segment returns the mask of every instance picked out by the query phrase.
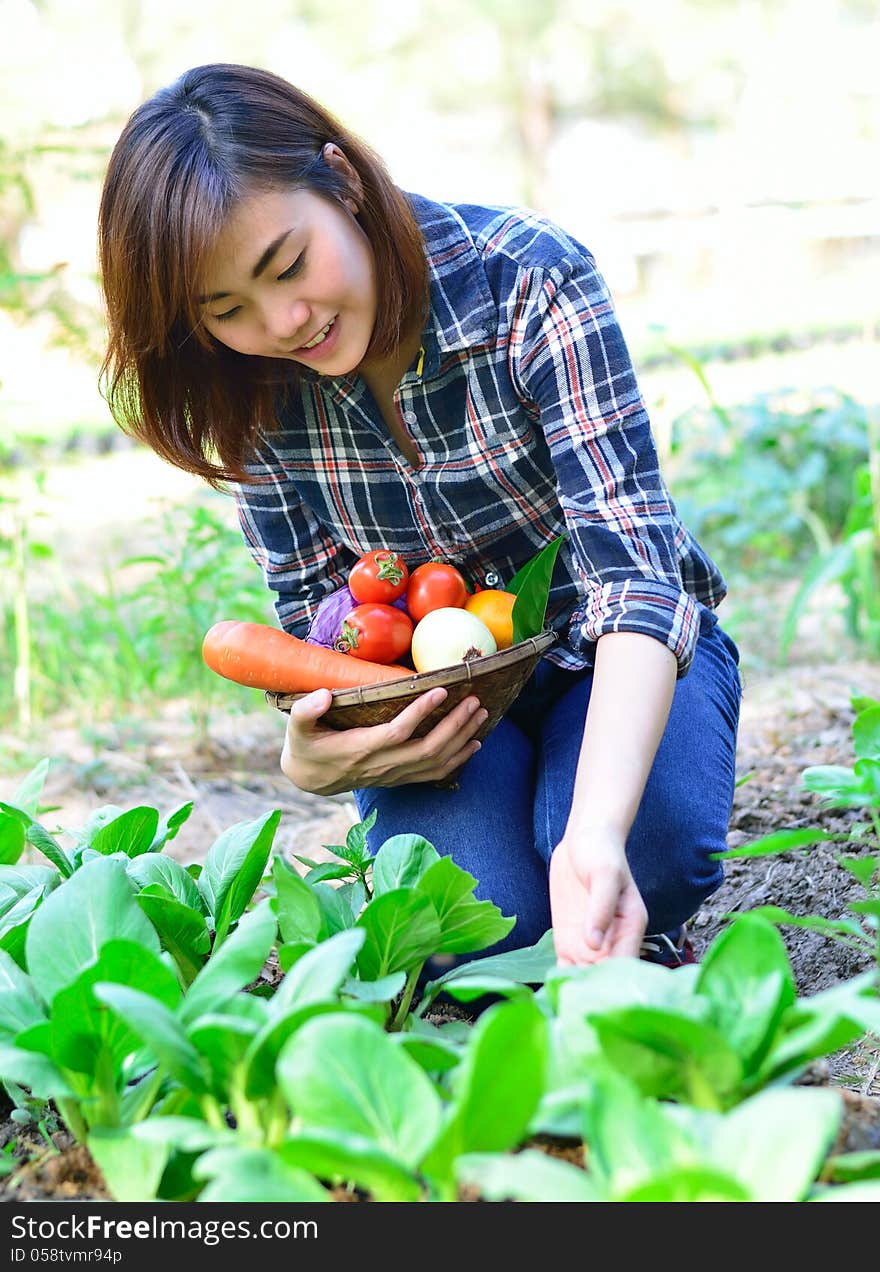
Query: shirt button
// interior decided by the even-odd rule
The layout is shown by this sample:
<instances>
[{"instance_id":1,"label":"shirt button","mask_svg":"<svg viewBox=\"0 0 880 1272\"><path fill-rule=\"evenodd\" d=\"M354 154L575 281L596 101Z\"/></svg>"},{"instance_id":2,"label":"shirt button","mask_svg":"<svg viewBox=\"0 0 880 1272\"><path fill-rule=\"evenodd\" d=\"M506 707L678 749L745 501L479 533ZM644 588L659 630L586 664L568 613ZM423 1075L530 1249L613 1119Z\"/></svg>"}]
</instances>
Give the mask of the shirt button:
<instances>
[{"instance_id":1,"label":"shirt button","mask_svg":"<svg viewBox=\"0 0 880 1272\"><path fill-rule=\"evenodd\" d=\"M417 420L417 416L415 412L410 410L405 410L402 414L404 421L409 424L414 424Z\"/></svg>"},{"instance_id":2,"label":"shirt button","mask_svg":"<svg viewBox=\"0 0 880 1272\"><path fill-rule=\"evenodd\" d=\"M487 588L493 589L498 587L501 581L499 575L494 571L489 571L486 575L486 579L485 579Z\"/></svg>"}]
</instances>

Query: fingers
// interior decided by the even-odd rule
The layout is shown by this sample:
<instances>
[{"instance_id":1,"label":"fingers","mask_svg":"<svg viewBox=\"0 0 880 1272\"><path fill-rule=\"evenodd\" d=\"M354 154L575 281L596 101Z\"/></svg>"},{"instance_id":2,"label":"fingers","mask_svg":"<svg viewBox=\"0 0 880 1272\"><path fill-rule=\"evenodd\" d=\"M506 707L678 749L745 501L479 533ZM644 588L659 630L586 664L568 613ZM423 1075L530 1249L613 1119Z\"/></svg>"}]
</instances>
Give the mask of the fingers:
<instances>
[{"instance_id":1,"label":"fingers","mask_svg":"<svg viewBox=\"0 0 880 1272\"><path fill-rule=\"evenodd\" d=\"M329 689L318 689L294 702L291 708L289 716L288 726L302 732L308 732L312 730L316 721L328 710L332 702L332 695Z\"/></svg>"},{"instance_id":2,"label":"fingers","mask_svg":"<svg viewBox=\"0 0 880 1272\"><path fill-rule=\"evenodd\" d=\"M616 912L621 893L621 879L619 870L613 868L597 869L592 879L584 923L585 938L587 945L596 952L600 951L606 942L608 931Z\"/></svg>"}]
</instances>

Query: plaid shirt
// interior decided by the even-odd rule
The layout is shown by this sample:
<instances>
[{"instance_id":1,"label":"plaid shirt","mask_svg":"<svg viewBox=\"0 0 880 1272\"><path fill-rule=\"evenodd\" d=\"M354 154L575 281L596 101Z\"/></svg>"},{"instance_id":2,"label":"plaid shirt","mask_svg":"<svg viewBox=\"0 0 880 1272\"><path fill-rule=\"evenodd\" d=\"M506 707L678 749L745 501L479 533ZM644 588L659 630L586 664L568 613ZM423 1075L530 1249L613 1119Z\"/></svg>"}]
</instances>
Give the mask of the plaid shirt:
<instances>
[{"instance_id":1,"label":"plaid shirt","mask_svg":"<svg viewBox=\"0 0 880 1272\"><path fill-rule=\"evenodd\" d=\"M401 455L365 382L354 374L325 378L307 367L299 389L247 467L249 482L233 488L243 533L270 589L277 591L276 610L282 628L303 637L319 602L346 581L348 572L361 553L378 548L397 550L412 568L435 555L454 563L472 584L503 587L523 564L551 540L567 530L554 572L546 620L562 637L546 657L569 669L592 665L597 638L613 630L651 634L674 651L683 677L694 654L702 605L714 610L727 592L721 573L682 524L662 478L649 421L606 286L588 250L548 219L522 208L440 203L407 193L424 235L430 270L430 309L419 356L395 392L402 423L421 459L417 470Z\"/></svg>"}]
</instances>

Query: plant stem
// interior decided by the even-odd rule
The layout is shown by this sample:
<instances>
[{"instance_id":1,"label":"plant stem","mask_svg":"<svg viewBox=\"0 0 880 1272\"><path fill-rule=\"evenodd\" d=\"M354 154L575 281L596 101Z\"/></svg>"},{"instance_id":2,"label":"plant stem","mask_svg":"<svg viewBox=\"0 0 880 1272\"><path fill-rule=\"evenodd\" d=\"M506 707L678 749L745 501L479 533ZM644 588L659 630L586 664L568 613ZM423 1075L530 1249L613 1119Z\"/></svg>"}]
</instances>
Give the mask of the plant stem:
<instances>
[{"instance_id":1,"label":"plant stem","mask_svg":"<svg viewBox=\"0 0 880 1272\"><path fill-rule=\"evenodd\" d=\"M55 1102L59 1112L71 1133L77 1141L84 1144L88 1136L88 1129L75 1100L63 1097L58 1097Z\"/></svg>"},{"instance_id":2,"label":"plant stem","mask_svg":"<svg viewBox=\"0 0 880 1272\"><path fill-rule=\"evenodd\" d=\"M280 1088L276 1088L268 1104L268 1112L266 1120L266 1143L269 1148L277 1148L283 1140L289 1126L290 1116L284 1096Z\"/></svg>"},{"instance_id":3,"label":"plant stem","mask_svg":"<svg viewBox=\"0 0 880 1272\"><path fill-rule=\"evenodd\" d=\"M213 1096L204 1095L199 1098L199 1103L207 1124L215 1129L229 1130L221 1106Z\"/></svg>"},{"instance_id":4,"label":"plant stem","mask_svg":"<svg viewBox=\"0 0 880 1272\"><path fill-rule=\"evenodd\" d=\"M420 963L411 970L407 978L399 1007L392 1021L390 1031L397 1032L401 1030L402 1026L408 1015L411 1001L416 988L418 978L424 963Z\"/></svg>"}]
</instances>

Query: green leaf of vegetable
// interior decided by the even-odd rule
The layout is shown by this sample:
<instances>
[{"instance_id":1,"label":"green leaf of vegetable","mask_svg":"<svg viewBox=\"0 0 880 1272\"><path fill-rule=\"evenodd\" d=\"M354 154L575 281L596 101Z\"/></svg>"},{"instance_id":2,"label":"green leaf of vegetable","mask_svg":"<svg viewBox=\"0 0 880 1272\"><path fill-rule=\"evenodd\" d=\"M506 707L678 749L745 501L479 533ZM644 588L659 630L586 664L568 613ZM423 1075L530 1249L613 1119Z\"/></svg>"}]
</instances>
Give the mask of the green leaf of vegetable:
<instances>
[{"instance_id":1,"label":"green leaf of vegetable","mask_svg":"<svg viewBox=\"0 0 880 1272\"><path fill-rule=\"evenodd\" d=\"M476 900L472 892L477 883L476 878L456 865L449 856L437 859L420 877L415 891L428 897L433 906L440 924L440 938L434 952L462 953L483 949L506 936L515 926L516 916L505 917L493 902Z\"/></svg>"},{"instance_id":2,"label":"green leaf of vegetable","mask_svg":"<svg viewBox=\"0 0 880 1272\"><path fill-rule=\"evenodd\" d=\"M543 629L553 572L559 549L568 535L564 533L548 544L514 576L505 590L517 595L512 611L513 633L513 644L531 637L539 635Z\"/></svg>"},{"instance_id":3,"label":"green leaf of vegetable","mask_svg":"<svg viewBox=\"0 0 880 1272\"><path fill-rule=\"evenodd\" d=\"M381 1026L349 1014L338 1013L311 1019L286 1043L276 1065L279 1083L291 1107L307 1133L314 1127L366 1136L393 1159L412 1170L416 1168L440 1127L440 1100L431 1083L420 1067L391 1042Z\"/></svg>"},{"instance_id":4,"label":"green leaf of vegetable","mask_svg":"<svg viewBox=\"0 0 880 1272\"><path fill-rule=\"evenodd\" d=\"M440 859L440 853L426 840L417 834L399 834L386 839L377 852L372 867L373 892L376 897L395 889L415 886L430 867Z\"/></svg>"},{"instance_id":5,"label":"green leaf of vegetable","mask_svg":"<svg viewBox=\"0 0 880 1272\"><path fill-rule=\"evenodd\" d=\"M267 899L242 918L237 928L220 949L216 949L190 986L180 1010L180 1018L186 1024L194 1023L202 1013L218 1011L245 986L255 979L263 967L276 935L276 922Z\"/></svg>"},{"instance_id":6,"label":"green leaf of vegetable","mask_svg":"<svg viewBox=\"0 0 880 1272\"><path fill-rule=\"evenodd\" d=\"M120 851L131 859L149 851L156 835L159 821L159 812L154 808L144 806L131 809L99 828L91 838L87 846L105 857Z\"/></svg>"},{"instance_id":7,"label":"green leaf of vegetable","mask_svg":"<svg viewBox=\"0 0 880 1272\"><path fill-rule=\"evenodd\" d=\"M44 900L30 922L26 940L27 965L38 991L49 1004L60 990L74 981L82 970L97 959L102 946L108 941L119 939L136 941L158 956L161 945L155 930L137 903L133 886L121 861L100 858L88 863Z\"/></svg>"},{"instance_id":8,"label":"green leaf of vegetable","mask_svg":"<svg viewBox=\"0 0 880 1272\"><path fill-rule=\"evenodd\" d=\"M279 930L285 943L305 940L313 942L319 940L324 930L324 920L319 900L310 886L279 854L273 858L272 874L277 894L271 903L277 915Z\"/></svg>"},{"instance_id":9,"label":"green leaf of vegetable","mask_svg":"<svg viewBox=\"0 0 880 1272\"><path fill-rule=\"evenodd\" d=\"M398 970L408 971L427 960L438 947L441 931L437 915L429 898L407 889L397 889L371 900L358 919L356 926L367 932L367 938L358 958L359 975L366 980L376 980Z\"/></svg>"},{"instance_id":10,"label":"green leaf of vegetable","mask_svg":"<svg viewBox=\"0 0 880 1272\"><path fill-rule=\"evenodd\" d=\"M213 916L216 933L215 941L221 942L231 927L244 912L261 880L268 861L274 836L281 817L281 810L274 810L261 818L237 824L222 833L209 851L197 884Z\"/></svg>"}]
</instances>

